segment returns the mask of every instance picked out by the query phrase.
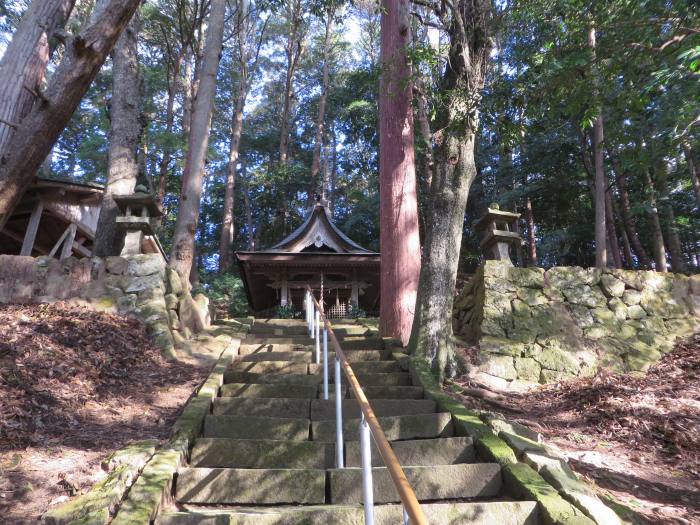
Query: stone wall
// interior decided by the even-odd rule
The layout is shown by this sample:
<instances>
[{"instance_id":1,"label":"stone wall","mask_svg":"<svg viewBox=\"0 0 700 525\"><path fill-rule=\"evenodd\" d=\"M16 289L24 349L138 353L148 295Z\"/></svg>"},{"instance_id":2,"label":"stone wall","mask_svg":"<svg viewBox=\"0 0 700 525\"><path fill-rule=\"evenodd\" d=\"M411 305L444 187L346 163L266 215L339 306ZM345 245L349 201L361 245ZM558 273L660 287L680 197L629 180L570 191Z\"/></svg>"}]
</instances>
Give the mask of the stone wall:
<instances>
[{"instance_id":1,"label":"stone wall","mask_svg":"<svg viewBox=\"0 0 700 525\"><path fill-rule=\"evenodd\" d=\"M676 338L688 335L700 327L700 274L691 277L647 271L599 270L574 267L556 267L546 271L540 268L515 268L497 261L487 261L455 300L453 323L456 334L480 346L478 373L504 386L506 382L545 383L555 382L565 377L593 375L600 367L618 371L644 371L671 349Z\"/></svg>"},{"instance_id":2,"label":"stone wall","mask_svg":"<svg viewBox=\"0 0 700 525\"><path fill-rule=\"evenodd\" d=\"M118 314L135 316L146 324L155 344L167 355L171 354L176 345L207 326L209 321L208 298L198 295L193 298L185 294L178 274L167 265L160 254L144 254L122 257L90 258L77 259L73 257L61 260L50 257L29 257L0 255L0 303L45 303L65 299L97 310Z\"/></svg>"}]
</instances>

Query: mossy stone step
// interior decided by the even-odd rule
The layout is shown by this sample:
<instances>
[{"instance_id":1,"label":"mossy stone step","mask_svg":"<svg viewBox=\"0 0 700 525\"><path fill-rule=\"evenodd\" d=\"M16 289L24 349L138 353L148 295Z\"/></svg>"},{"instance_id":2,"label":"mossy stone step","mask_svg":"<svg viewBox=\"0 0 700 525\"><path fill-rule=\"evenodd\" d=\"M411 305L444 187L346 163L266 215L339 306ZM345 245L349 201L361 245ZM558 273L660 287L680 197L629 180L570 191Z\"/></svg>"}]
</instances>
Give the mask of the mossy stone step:
<instances>
[{"instance_id":1,"label":"mossy stone step","mask_svg":"<svg viewBox=\"0 0 700 525\"><path fill-rule=\"evenodd\" d=\"M259 398L237 397L229 397L225 398L216 398L213 400L212 415L228 415L270 417L295 418L306 419L310 417L310 406L311 400L300 398Z\"/></svg>"},{"instance_id":2,"label":"mossy stone step","mask_svg":"<svg viewBox=\"0 0 700 525\"><path fill-rule=\"evenodd\" d=\"M426 466L408 466L403 469L410 484L419 500L436 500L470 498L485 498L497 496L502 485L500 465L493 463ZM330 502L337 504L358 504L362 502L362 468L357 468L329 469L330 495ZM389 473L385 467L372 468L374 503L388 503L401 501Z\"/></svg>"},{"instance_id":3,"label":"mossy stone step","mask_svg":"<svg viewBox=\"0 0 700 525\"><path fill-rule=\"evenodd\" d=\"M272 384L287 384L313 386L320 384L323 380L322 376L318 374L311 375L303 373L262 373L246 372L228 369L224 374L224 383L233 383ZM388 373L356 373L356 377L362 386L411 386L411 380L410 375L406 372L392 372ZM330 374L329 383L334 383L334 374ZM343 375L343 384L347 381Z\"/></svg>"},{"instance_id":4,"label":"mossy stone step","mask_svg":"<svg viewBox=\"0 0 700 525\"><path fill-rule=\"evenodd\" d=\"M424 389L419 386L363 386L363 391L368 399L424 399ZM345 385L341 385L342 389L342 394L344 398L354 398L354 392ZM329 399L335 399L334 391L335 387L334 385L330 388L329 395ZM318 389L319 397L322 395L322 384Z\"/></svg>"},{"instance_id":5,"label":"mossy stone step","mask_svg":"<svg viewBox=\"0 0 700 525\"><path fill-rule=\"evenodd\" d=\"M381 361L355 361L350 363L355 373L380 373L403 372L403 371L398 362L394 361L383 360ZM323 374L323 363L317 364L313 363L308 365L308 372L311 374ZM333 360L331 360L329 355L329 369L332 373Z\"/></svg>"},{"instance_id":6,"label":"mossy stone step","mask_svg":"<svg viewBox=\"0 0 700 525\"><path fill-rule=\"evenodd\" d=\"M249 342L245 340L239 347L239 356L245 356L263 354L267 354L277 352L292 352L307 351L311 349L311 346L306 346L312 343L307 341L303 345L286 343L284 344L269 344L265 342L266 340L255 342Z\"/></svg>"},{"instance_id":7,"label":"mossy stone step","mask_svg":"<svg viewBox=\"0 0 700 525\"><path fill-rule=\"evenodd\" d=\"M331 443L325 443L305 441L295 441L207 438L198 438L193 448L190 462L190 466L197 467L219 467L265 469L291 468L322 469L335 467L335 445Z\"/></svg>"},{"instance_id":8,"label":"mossy stone step","mask_svg":"<svg viewBox=\"0 0 700 525\"><path fill-rule=\"evenodd\" d=\"M474 462L475 454L472 439L468 437L450 437L443 438L396 441L391 442L392 448L401 466L423 466L468 463ZM356 441L347 441L345 445L345 466L350 467L361 467L361 460L360 442ZM372 465L376 467L385 466L383 460L372 440Z\"/></svg>"},{"instance_id":9,"label":"mossy stone step","mask_svg":"<svg viewBox=\"0 0 700 525\"><path fill-rule=\"evenodd\" d=\"M204 510L193 512L170 512L160 515L156 520L155 525L341 525L365 525L362 505L322 505L324 506L286 507L241 507L230 510ZM422 507L430 525L540 525L537 502L527 501L507 502L503 501L486 502L442 503L422 503ZM402 506L397 504L375 505L375 525L395 525L402 522Z\"/></svg>"},{"instance_id":10,"label":"mossy stone step","mask_svg":"<svg viewBox=\"0 0 700 525\"><path fill-rule=\"evenodd\" d=\"M294 349L311 346L315 344L313 338L304 335L294 336L283 336L267 337L253 334L249 334L242 342L242 346L257 345L260 347L273 345L275 350L283 350L277 345L288 345L289 348L284 349ZM384 350L383 342L380 338L374 337L365 337L350 336L346 337L338 337L339 342L343 350L358 350L362 349L373 350ZM333 346L329 346L330 351ZM329 345L331 344L329 339Z\"/></svg>"},{"instance_id":11,"label":"mossy stone step","mask_svg":"<svg viewBox=\"0 0 700 525\"><path fill-rule=\"evenodd\" d=\"M210 415L205 418L203 437L220 438L251 439L271 439L304 441L309 439L309 420L296 418L281 418L246 416L214 416Z\"/></svg>"},{"instance_id":12,"label":"mossy stone step","mask_svg":"<svg viewBox=\"0 0 700 525\"><path fill-rule=\"evenodd\" d=\"M219 390L221 397L238 397L261 398L296 398L309 399L317 397L317 386L313 385L309 386L288 384L259 384L237 383L229 383L221 386Z\"/></svg>"},{"instance_id":13,"label":"mossy stone step","mask_svg":"<svg viewBox=\"0 0 700 525\"><path fill-rule=\"evenodd\" d=\"M372 408L378 417L387 416L398 416L402 415L434 413L437 409L437 405L435 401L426 399L416 400L392 399L372 399L371 404ZM311 400L310 411L310 418L317 421L324 420L335 420L335 400ZM343 415L344 418L359 418L361 415L359 405L355 399L346 399L342 401Z\"/></svg>"},{"instance_id":14,"label":"mossy stone step","mask_svg":"<svg viewBox=\"0 0 700 525\"><path fill-rule=\"evenodd\" d=\"M285 361L269 361L257 362L235 361L227 368L227 372L246 372L260 374L308 374L308 370L309 364L301 362Z\"/></svg>"},{"instance_id":15,"label":"mossy stone step","mask_svg":"<svg viewBox=\"0 0 700 525\"><path fill-rule=\"evenodd\" d=\"M301 336L309 334L307 325L288 326L272 325L260 325L254 324L249 334L255 335L292 336L301 335ZM373 334L372 330L360 325L337 325L333 324L333 330L336 336L368 336Z\"/></svg>"},{"instance_id":16,"label":"mossy stone step","mask_svg":"<svg viewBox=\"0 0 700 525\"><path fill-rule=\"evenodd\" d=\"M312 363L314 358L311 352L306 353L298 351L263 351L265 352L250 353L242 356L237 362L277 362L275 361L302 363Z\"/></svg>"},{"instance_id":17,"label":"mossy stone step","mask_svg":"<svg viewBox=\"0 0 700 525\"><path fill-rule=\"evenodd\" d=\"M319 504L325 502L325 470L303 469L267 469L183 468L178 471L175 497L179 503L216 504L255 504L259 505L292 503L305 504Z\"/></svg>"},{"instance_id":18,"label":"mossy stone step","mask_svg":"<svg viewBox=\"0 0 700 525\"><path fill-rule=\"evenodd\" d=\"M382 417L377 418L388 440L392 441L416 439L426 439L438 437L451 437L455 434L451 413L426 414ZM329 420L325 421L315 421L311 423L311 436L314 441L335 441L335 420ZM359 427L360 419L345 419L343 423L344 440L349 441L359 441Z\"/></svg>"}]
</instances>

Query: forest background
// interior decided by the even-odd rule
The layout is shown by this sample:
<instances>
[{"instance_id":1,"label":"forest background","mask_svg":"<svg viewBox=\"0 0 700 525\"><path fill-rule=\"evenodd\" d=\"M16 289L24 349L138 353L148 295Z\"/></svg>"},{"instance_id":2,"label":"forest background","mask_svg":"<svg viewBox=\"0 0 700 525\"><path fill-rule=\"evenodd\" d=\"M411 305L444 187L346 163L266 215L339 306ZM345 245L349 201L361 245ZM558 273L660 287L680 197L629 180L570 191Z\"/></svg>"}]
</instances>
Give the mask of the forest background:
<instances>
[{"instance_id":1,"label":"forest background","mask_svg":"<svg viewBox=\"0 0 700 525\"><path fill-rule=\"evenodd\" d=\"M515 256L523 265L595 265L594 214L596 161L592 139L599 120L604 129L603 168L606 181L607 244L610 266L696 272L700 264L700 141L700 15L694 1L625 1L532 0L495 2L494 37L476 145L477 174L467 202L459 272L470 273L482 258L472 225L491 203L522 214L521 227L527 242ZM222 52L204 174L192 280L231 300L231 314L244 314L246 305L232 252L267 247L299 226L315 192L327 198L336 223L352 238L368 248L379 251L379 139L380 17L377 3L367 0L351 2L284 0L263 1L231 0L226 6ZM150 0L142 5L127 34L136 47L136 77L120 74L108 59L42 167L42 175L104 184L108 174L109 150L115 132L110 118L115 92L130 93L138 126L131 126L140 179L157 196L166 211L158 232L169 252L179 207L193 104L200 85L210 0ZM447 96L439 84L446 61L447 37L439 29L431 2L415 0L411 5L412 37L408 52L413 72L416 166L421 235L425 228L425 210L433 169L432 146L440 136L435 117ZM0 4L0 57L28 6L23 1ZM77 0L65 28L74 35L90 22L94 2ZM63 53L59 45L48 66L48 82ZM596 27L592 46L589 27Z\"/></svg>"}]
</instances>

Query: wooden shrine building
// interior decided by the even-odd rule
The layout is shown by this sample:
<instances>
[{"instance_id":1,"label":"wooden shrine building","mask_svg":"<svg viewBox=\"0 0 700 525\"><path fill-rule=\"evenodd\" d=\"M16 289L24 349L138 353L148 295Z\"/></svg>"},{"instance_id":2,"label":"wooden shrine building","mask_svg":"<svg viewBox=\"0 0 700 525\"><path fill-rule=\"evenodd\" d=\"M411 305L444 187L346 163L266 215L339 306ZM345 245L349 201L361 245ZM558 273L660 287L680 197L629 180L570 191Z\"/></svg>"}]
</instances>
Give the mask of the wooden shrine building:
<instances>
[{"instance_id":1,"label":"wooden shrine building","mask_svg":"<svg viewBox=\"0 0 700 525\"><path fill-rule=\"evenodd\" d=\"M307 284L318 294L322 287L325 305L331 317L345 317L353 306L357 306L369 314L375 314L379 308L379 286L380 254L361 247L344 234L332 221L329 210L325 204L317 202L300 227L280 242L266 250L237 252L236 256L250 307L256 315L273 315L278 306L292 306L299 310L303 307L304 294Z\"/></svg>"}]
</instances>

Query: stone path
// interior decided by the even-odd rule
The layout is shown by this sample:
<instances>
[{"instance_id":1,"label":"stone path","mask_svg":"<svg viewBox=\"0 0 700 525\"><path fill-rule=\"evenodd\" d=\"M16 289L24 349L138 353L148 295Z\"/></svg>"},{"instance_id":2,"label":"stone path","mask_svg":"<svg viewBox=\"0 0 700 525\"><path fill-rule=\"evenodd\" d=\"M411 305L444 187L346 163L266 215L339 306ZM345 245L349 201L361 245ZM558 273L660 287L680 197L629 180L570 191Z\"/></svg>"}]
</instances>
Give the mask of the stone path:
<instances>
[{"instance_id":1,"label":"stone path","mask_svg":"<svg viewBox=\"0 0 700 525\"><path fill-rule=\"evenodd\" d=\"M359 406L344 386L345 469L335 469L335 423L334 400L322 401L321 366L314 364L312 340L306 335L304 322L257 321L240 348L240 356L228 369L218 397L213 402L201 436L195 442L188 465L179 469L175 486L175 509L160 514L155 525L222 525L363 524L359 436ZM423 388L412 384L410 376L376 337L360 324L337 324L336 332L396 454L431 524L535 525L540 523L535 501L513 501L504 492L499 464L480 462L469 437L456 435L451 414L438 412L435 402L423 397ZM373 453L376 524L401 524L402 509L396 491L376 449Z\"/></svg>"}]
</instances>

